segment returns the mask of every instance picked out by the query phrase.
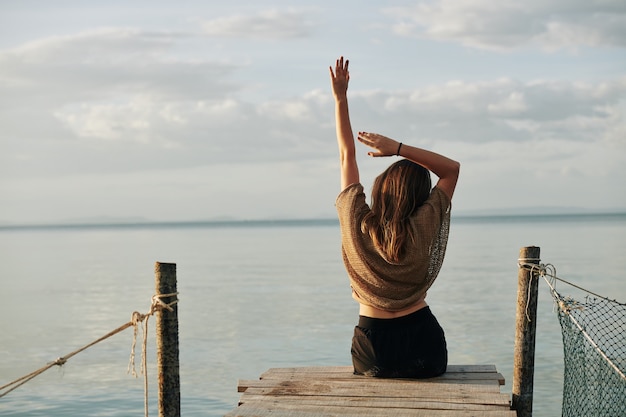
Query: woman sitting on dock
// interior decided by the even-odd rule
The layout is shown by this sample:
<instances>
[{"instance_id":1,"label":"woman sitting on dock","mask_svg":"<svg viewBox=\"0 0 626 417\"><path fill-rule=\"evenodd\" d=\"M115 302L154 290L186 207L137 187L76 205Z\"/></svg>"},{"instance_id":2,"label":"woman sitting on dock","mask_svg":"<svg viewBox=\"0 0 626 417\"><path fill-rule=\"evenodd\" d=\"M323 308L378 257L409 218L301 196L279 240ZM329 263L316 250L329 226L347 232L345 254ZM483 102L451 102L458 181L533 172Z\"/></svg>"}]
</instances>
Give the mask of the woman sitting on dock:
<instances>
[{"instance_id":1,"label":"woman sitting on dock","mask_svg":"<svg viewBox=\"0 0 626 417\"><path fill-rule=\"evenodd\" d=\"M336 127L341 169L341 191L336 201L341 230L343 260L350 279L353 298L360 304L358 324L355 328L351 351L355 374L382 377L428 378L444 373L447 365L447 350L444 332L425 301L426 293L437 276L444 258L448 236L451 202L459 173L459 163L439 154L403 143L375 133L358 132L358 141L374 149L367 154L373 157L400 156L404 158L394 163L376 178L372 188L371 205L367 204L356 161L354 137L349 117L347 93L349 79L348 62L341 58L336 61L335 69L329 67L333 94L335 99ZM430 171L440 179L431 191Z\"/></svg>"}]
</instances>

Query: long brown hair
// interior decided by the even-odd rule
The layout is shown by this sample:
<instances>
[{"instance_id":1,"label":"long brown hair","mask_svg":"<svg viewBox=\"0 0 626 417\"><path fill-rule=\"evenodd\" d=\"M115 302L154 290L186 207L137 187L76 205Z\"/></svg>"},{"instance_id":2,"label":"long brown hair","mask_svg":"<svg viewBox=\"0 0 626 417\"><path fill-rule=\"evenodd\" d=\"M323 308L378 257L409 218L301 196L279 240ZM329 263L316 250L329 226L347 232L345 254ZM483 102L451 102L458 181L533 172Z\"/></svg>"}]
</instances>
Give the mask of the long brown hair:
<instances>
[{"instance_id":1,"label":"long brown hair","mask_svg":"<svg viewBox=\"0 0 626 417\"><path fill-rule=\"evenodd\" d=\"M405 253L406 243L415 239L409 226L410 218L427 199L431 190L431 180L429 171L420 165L404 158L391 165L375 179L372 189L371 204L371 210L363 219L361 228L369 233L375 245L380 248L387 257L388 261L397 262L402 258Z\"/></svg>"}]
</instances>

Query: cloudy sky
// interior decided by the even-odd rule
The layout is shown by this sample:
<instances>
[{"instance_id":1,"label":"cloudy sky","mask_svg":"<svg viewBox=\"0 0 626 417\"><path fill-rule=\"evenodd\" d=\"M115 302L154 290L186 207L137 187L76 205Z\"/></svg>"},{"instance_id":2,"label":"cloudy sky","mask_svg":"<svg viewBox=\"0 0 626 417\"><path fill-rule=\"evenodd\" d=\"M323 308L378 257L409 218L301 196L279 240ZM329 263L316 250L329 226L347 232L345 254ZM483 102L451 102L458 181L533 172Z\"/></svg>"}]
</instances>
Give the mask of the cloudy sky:
<instances>
[{"instance_id":1,"label":"cloudy sky","mask_svg":"<svg viewBox=\"0 0 626 417\"><path fill-rule=\"evenodd\" d=\"M340 54L350 59L351 79L349 94L354 129L377 132L448 155L463 164L454 204L455 213L530 207L626 210L626 3L622 0L540 0L290 1L106 1L0 1L0 223L37 223L102 219L193 220L222 218L333 217L339 180L332 99L327 69ZM363 146L357 148L364 186L395 158L369 159Z\"/></svg>"}]
</instances>

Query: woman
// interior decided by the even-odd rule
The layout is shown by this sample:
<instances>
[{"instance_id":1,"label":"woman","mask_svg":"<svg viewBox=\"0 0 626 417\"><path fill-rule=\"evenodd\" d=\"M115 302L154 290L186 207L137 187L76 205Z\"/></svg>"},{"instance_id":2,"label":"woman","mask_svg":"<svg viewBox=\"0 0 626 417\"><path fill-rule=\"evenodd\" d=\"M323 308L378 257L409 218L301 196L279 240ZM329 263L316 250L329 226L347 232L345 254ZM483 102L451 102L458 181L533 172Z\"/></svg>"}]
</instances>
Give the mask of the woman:
<instances>
[{"instance_id":1,"label":"woman","mask_svg":"<svg viewBox=\"0 0 626 417\"><path fill-rule=\"evenodd\" d=\"M436 153L408 145L375 133L359 132L358 140L374 150L367 153L373 157L400 156L406 158L394 163L375 180L372 188L371 207L366 203L355 154L355 143L348 111L347 91L349 79L348 62L341 58L336 61L335 69L329 68L333 94L335 99L336 128L341 168L341 191L336 201L342 237L342 251L344 263L350 279L353 298L360 304L358 324L355 328L351 349L355 374L382 377L428 378L444 373L447 365L447 350L444 332L425 301L426 292L437 276L444 257L448 235L451 201L459 174L459 163ZM439 179L432 191L429 171L433 172Z\"/></svg>"}]
</instances>

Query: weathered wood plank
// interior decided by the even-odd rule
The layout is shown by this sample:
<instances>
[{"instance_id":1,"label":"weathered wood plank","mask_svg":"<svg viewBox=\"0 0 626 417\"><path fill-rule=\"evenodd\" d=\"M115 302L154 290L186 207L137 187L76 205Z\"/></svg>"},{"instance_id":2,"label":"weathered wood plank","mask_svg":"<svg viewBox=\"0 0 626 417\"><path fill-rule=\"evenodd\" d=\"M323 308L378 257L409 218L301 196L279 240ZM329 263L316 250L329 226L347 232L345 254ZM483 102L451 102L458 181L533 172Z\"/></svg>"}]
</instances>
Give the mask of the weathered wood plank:
<instances>
[{"instance_id":1,"label":"weathered wood plank","mask_svg":"<svg viewBox=\"0 0 626 417\"><path fill-rule=\"evenodd\" d=\"M367 378L362 376L353 375L353 371L352 367L311 367L304 371L300 368L272 368L262 374L260 379L270 379L305 378L316 379L337 378L352 379L360 377ZM456 380L460 381L483 380L497 380L500 385L505 385L505 380L502 374L498 373L493 365L449 365L446 373L438 377L428 379L428 381L433 382L444 380Z\"/></svg>"},{"instance_id":2,"label":"weathered wood plank","mask_svg":"<svg viewBox=\"0 0 626 417\"><path fill-rule=\"evenodd\" d=\"M395 399L408 398L418 398L426 400L431 400L457 402L461 402L504 405L509 403L510 399L509 394L469 391L457 391L453 390L443 391L431 389L418 392L409 390L397 391L388 388L382 389L367 389L359 391L353 388L349 388L331 387L332 390L323 392L316 388L306 390L296 391L280 388L248 388L242 396L249 395L270 395L274 396L285 395L300 395L307 396L357 398L391 398Z\"/></svg>"},{"instance_id":3,"label":"weathered wood plank","mask_svg":"<svg viewBox=\"0 0 626 417\"><path fill-rule=\"evenodd\" d=\"M259 395L247 393L240 400L240 405L250 402L268 401L268 403L282 402L313 405L322 404L333 406L358 407L395 408L420 409L444 409L483 410L500 410L510 405L510 399L504 394L493 395L489 394L483 394L470 398L452 398L448 397L432 398L425 397L415 398L401 398L362 396L317 396L295 395Z\"/></svg>"},{"instance_id":4,"label":"weathered wood plank","mask_svg":"<svg viewBox=\"0 0 626 417\"><path fill-rule=\"evenodd\" d=\"M249 396L266 396L270 397L285 396L292 396L315 397L322 401L333 401L334 397L348 400L369 398L394 400L417 399L425 401L430 401L454 403L462 403L480 405L488 405L509 406L510 402L510 397L505 394L465 392L444 392L432 390L419 393L411 392L407 391L401 392L385 390L365 390L363 393L353 389L339 388L335 388L331 391L321 392L315 389L296 391L287 391L279 389L263 388L250 388L241 396L241 402L245 402Z\"/></svg>"},{"instance_id":5,"label":"weathered wood plank","mask_svg":"<svg viewBox=\"0 0 626 417\"><path fill-rule=\"evenodd\" d=\"M275 404L269 404L264 401L244 404L229 413L224 417L340 417L364 417L373 416L378 417L383 416L406 417L516 417L515 411L507 410L441 410L397 409L354 407L337 407L321 405L305 405L279 402Z\"/></svg>"},{"instance_id":6,"label":"weathered wood plank","mask_svg":"<svg viewBox=\"0 0 626 417\"><path fill-rule=\"evenodd\" d=\"M428 380L416 380L365 378L356 378L349 380L338 379L334 380L326 379L311 380L307 379L297 380L280 380L276 379L252 380L239 381L239 392L243 392L250 388L279 389L292 392L307 389L321 392L344 388L369 392L373 390L379 392L394 391L399 396L403 390L408 390L411 395L418 395L426 390L432 390L436 392L455 392L472 393L483 392L500 393L500 387L498 383L488 384L480 384L458 383L453 381L433 383Z\"/></svg>"},{"instance_id":7,"label":"weathered wood plank","mask_svg":"<svg viewBox=\"0 0 626 417\"><path fill-rule=\"evenodd\" d=\"M352 375L345 375L342 377L336 376L327 376L320 374L313 378L309 377L304 378L297 375L284 374L282 378L275 376L252 381L265 382L272 384L278 381L303 381L312 383L321 381L334 382L366 383L385 382L392 384L425 385L443 385L447 384L462 385L486 385L488 386L495 385L498 390L500 387L500 378L499 374L481 374L475 377L471 375L464 376L461 374L452 374L445 377L441 377L426 379L388 378L376 378Z\"/></svg>"},{"instance_id":8,"label":"weathered wood plank","mask_svg":"<svg viewBox=\"0 0 626 417\"><path fill-rule=\"evenodd\" d=\"M376 396L393 395L397 397L419 397L427 395L433 395L438 397L460 396L472 396L483 394L506 395L501 393L497 386L493 386L462 384L433 384L398 381L394 382L386 380L381 381L371 380L358 382L342 381L319 381L315 382L305 381L276 381L272 383L268 381L249 381L246 391L251 390L265 390L269 392L273 390L275 395L281 394L288 395L295 392L300 393L312 393L316 395L351 392L356 396L361 396L377 394Z\"/></svg>"},{"instance_id":9,"label":"weathered wood plank","mask_svg":"<svg viewBox=\"0 0 626 417\"><path fill-rule=\"evenodd\" d=\"M265 373L261 375L261 379L266 374L285 372L294 373L298 373L304 375L319 373L331 374L332 373L348 373L352 374L353 370L353 366L309 366L307 367L293 367L273 368L269 368ZM497 372L495 365L491 364L465 365L460 365L450 364L447 368L446 372L470 372L474 373L481 372L485 372L492 373Z\"/></svg>"}]
</instances>

